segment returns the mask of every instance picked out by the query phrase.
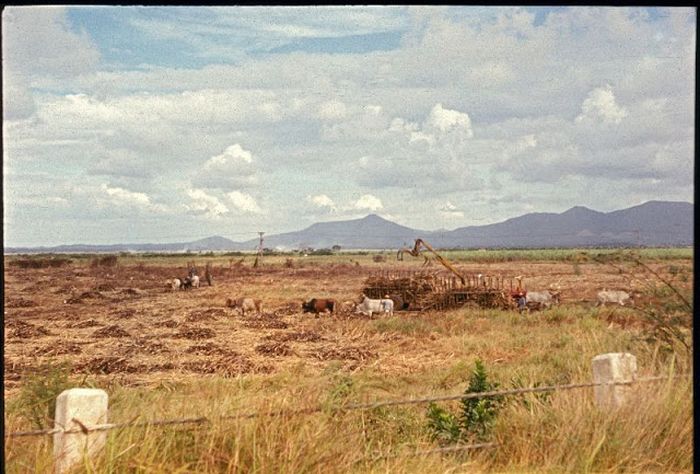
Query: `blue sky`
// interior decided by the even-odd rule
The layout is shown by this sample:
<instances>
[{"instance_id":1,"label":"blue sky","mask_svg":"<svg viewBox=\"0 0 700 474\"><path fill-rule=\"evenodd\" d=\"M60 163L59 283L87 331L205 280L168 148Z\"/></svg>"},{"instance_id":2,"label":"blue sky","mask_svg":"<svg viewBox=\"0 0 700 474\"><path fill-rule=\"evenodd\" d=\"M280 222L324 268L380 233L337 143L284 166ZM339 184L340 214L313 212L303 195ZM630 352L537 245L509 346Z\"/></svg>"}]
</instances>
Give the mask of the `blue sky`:
<instances>
[{"instance_id":1,"label":"blue sky","mask_svg":"<svg viewBox=\"0 0 700 474\"><path fill-rule=\"evenodd\" d=\"M561 212L578 204L606 212L654 199L693 201L696 10L690 8L498 7L374 7L9 7L3 10L3 64L5 244L11 246L75 243L168 242L218 235L234 237L297 230L314 222L356 218L374 212L404 225L423 229L452 228L496 222L528 212Z\"/></svg>"}]
</instances>

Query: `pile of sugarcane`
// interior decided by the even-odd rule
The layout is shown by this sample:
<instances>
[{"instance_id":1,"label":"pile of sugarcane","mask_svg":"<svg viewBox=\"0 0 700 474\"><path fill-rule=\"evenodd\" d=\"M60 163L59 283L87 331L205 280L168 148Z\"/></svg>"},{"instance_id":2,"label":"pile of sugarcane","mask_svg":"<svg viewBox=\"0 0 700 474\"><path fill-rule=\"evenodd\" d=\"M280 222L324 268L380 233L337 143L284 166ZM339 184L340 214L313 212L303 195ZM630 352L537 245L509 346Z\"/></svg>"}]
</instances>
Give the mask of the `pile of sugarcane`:
<instances>
[{"instance_id":1,"label":"pile of sugarcane","mask_svg":"<svg viewBox=\"0 0 700 474\"><path fill-rule=\"evenodd\" d=\"M388 296L402 303L400 309L419 310L457 308L471 303L486 308L500 308L507 309L512 307L513 302L508 293L501 284L499 288L483 285L473 285L469 282L465 285L455 278L446 278L436 273L418 272L402 272L384 272L379 274L371 275L366 281L363 293L370 298L381 298Z\"/></svg>"}]
</instances>

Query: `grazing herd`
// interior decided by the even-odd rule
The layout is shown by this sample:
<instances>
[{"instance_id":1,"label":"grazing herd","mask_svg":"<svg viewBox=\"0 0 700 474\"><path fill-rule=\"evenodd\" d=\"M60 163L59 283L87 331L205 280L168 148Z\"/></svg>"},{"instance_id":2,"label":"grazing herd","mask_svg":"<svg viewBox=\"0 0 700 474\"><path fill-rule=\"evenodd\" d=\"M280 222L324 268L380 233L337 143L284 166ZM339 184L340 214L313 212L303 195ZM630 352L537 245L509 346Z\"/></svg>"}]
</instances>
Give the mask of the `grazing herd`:
<instances>
[{"instance_id":1,"label":"grazing herd","mask_svg":"<svg viewBox=\"0 0 700 474\"><path fill-rule=\"evenodd\" d=\"M175 290L185 290L193 288L200 288L200 280L195 267L191 266L188 270L188 274L183 278L174 278L171 280L167 280L166 285ZM211 287L211 281L208 277L209 283Z\"/></svg>"},{"instance_id":2,"label":"grazing herd","mask_svg":"<svg viewBox=\"0 0 700 474\"><path fill-rule=\"evenodd\" d=\"M334 299L326 298L313 298L308 301L302 302L301 309L303 313L313 313L317 317L321 314L332 314L337 312L361 314L371 317L375 314L379 314L393 316L395 304L399 304L399 309L406 309L401 302L395 303L396 297L391 298L387 295L380 299L371 299L363 294L360 302L350 301L345 301L338 305ZM561 302L561 289L558 282L545 291L532 291L518 290L512 294L520 311L548 309ZM633 299L632 295L626 291L605 289L598 292L596 296L595 306L605 306L606 303L624 306ZM174 278L166 281L167 287L173 290L186 290L200 287L200 281L195 265L188 263L188 274L182 278ZM247 313L262 313L262 300L247 297L235 298L228 298L225 303L226 307L240 310L243 316ZM207 264L205 279L211 287L212 279L209 263Z\"/></svg>"}]
</instances>

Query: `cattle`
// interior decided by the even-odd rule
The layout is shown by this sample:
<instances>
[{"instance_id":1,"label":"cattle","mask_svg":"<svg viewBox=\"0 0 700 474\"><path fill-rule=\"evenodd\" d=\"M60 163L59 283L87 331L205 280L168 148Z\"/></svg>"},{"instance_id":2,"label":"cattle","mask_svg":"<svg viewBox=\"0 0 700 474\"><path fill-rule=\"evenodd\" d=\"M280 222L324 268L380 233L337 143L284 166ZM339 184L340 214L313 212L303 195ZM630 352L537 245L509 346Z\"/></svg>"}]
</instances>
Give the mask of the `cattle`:
<instances>
[{"instance_id":1,"label":"cattle","mask_svg":"<svg viewBox=\"0 0 700 474\"><path fill-rule=\"evenodd\" d=\"M261 300L257 299L249 298L244 297L235 299L227 298L226 302L226 306L232 308L236 308L240 309L243 316L245 317L246 312L256 311L258 314L262 312L262 304Z\"/></svg>"},{"instance_id":2,"label":"cattle","mask_svg":"<svg viewBox=\"0 0 700 474\"><path fill-rule=\"evenodd\" d=\"M393 300L388 298L380 299L371 299L364 295L361 303L356 306L355 312L358 313L366 314L371 318L373 313L384 313L393 316L394 304Z\"/></svg>"},{"instance_id":3,"label":"cattle","mask_svg":"<svg viewBox=\"0 0 700 474\"><path fill-rule=\"evenodd\" d=\"M181 288L182 282L179 278L175 278L171 280L167 280L167 286L171 288L173 290L177 290Z\"/></svg>"},{"instance_id":4,"label":"cattle","mask_svg":"<svg viewBox=\"0 0 700 474\"><path fill-rule=\"evenodd\" d=\"M200 282L194 262L188 262L188 273L185 278L181 279L182 283L181 289L185 290L191 288L199 288Z\"/></svg>"},{"instance_id":5,"label":"cattle","mask_svg":"<svg viewBox=\"0 0 700 474\"><path fill-rule=\"evenodd\" d=\"M319 313L326 312L333 313L336 305L335 300L331 299L321 299L313 298L307 302L302 303L302 311L306 313L309 312L314 312L318 317Z\"/></svg>"},{"instance_id":6,"label":"cattle","mask_svg":"<svg viewBox=\"0 0 700 474\"><path fill-rule=\"evenodd\" d=\"M526 304L530 302L532 306L539 308L549 308L553 304L558 304L560 301L560 292L552 290L545 291L529 291L525 296L526 300Z\"/></svg>"},{"instance_id":7,"label":"cattle","mask_svg":"<svg viewBox=\"0 0 700 474\"><path fill-rule=\"evenodd\" d=\"M621 305L619 306L624 306L627 301L631 299L631 295L624 291L608 290L604 290L597 293L597 299L596 306L603 306L607 303L611 303Z\"/></svg>"}]
</instances>

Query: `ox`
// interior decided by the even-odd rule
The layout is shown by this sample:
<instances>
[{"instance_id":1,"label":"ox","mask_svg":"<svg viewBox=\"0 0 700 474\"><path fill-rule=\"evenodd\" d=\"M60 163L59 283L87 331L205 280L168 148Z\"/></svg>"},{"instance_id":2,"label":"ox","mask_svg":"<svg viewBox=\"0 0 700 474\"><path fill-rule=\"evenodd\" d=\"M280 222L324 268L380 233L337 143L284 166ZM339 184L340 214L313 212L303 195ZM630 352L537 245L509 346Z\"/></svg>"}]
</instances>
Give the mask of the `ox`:
<instances>
[{"instance_id":1,"label":"ox","mask_svg":"<svg viewBox=\"0 0 700 474\"><path fill-rule=\"evenodd\" d=\"M384 313L393 316L394 304L393 300L388 298L380 299L371 299L364 295L361 303L356 306L355 313L367 314L371 318L373 313Z\"/></svg>"},{"instance_id":2,"label":"ox","mask_svg":"<svg viewBox=\"0 0 700 474\"><path fill-rule=\"evenodd\" d=\"M262 303L260 299L246 298L244 297L235 299L227 298L226 302L226 306L232 308L239 308L243 316L245 317L246 311L250 312L255 311L258 313L262 313Z\"/></svg>"},{"instance_id":3,"label":"ox","mask_svg":"<svg viewBox=\"0 0 700 474\"><path fill-rule=\"evenodd\" d=\"M179 278L175 278L171 280L167 280L167 285L173 290L177 290L181 288L182 282Z\"/></svg>"},{"instance_id":4,"label":"ox","mask_svg":"<svg viewBox=\"0 0 700 474\"><path fill-rule=\"evenodd\" d=\"M526 304L529 303L538 308L549 308L553 304L558 304L560 301L560 291L548 290L546 291L531 291L527 292L525 296L526 300Z\"/></svg>"},{"instance_id":5,"label":"ox","mask_svg":"<svg viewBox=\"0 0 700 474\"><path fill-rule=\"evenodd\" d=\"M611 303L619 305L623 307L626 301L630 300L631 296L630 294L624 291L604 290L597 293L597 299L596 306L603 306L607 303Z\"/></svg>"},{"instance_id":6,"label":"ox","mask_svg":"<svg viewBox=\"0 0 700 474\"><path fill-rule=\"evenodd\" d=\"M306 313L314 312L317 316L322 312L326 312L333 313L336 305L335 300L331 299L321 299L313 298L307 302L302 303L302 311Z\"/></svg>"}]
</instances>

